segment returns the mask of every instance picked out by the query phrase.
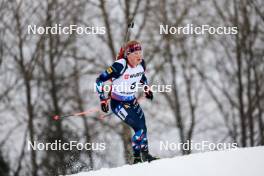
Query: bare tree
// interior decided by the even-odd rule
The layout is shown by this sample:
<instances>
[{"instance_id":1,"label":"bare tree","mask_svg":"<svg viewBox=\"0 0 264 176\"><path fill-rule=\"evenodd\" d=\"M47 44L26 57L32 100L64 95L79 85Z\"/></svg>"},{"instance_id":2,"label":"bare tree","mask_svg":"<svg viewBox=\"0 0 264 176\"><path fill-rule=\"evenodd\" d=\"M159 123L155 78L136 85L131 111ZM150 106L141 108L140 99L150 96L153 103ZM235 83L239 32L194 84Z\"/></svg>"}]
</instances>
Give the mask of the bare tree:
<instances>
[{"instance_id":1,"label":"bare tree","mask_svg":"<svg viewBox=\"0 0 264 176\"><path fill-rule=\"evenodd\" d=\"M259 40L263 34L260 28L263 23L259 17L255 22L251 20L257 13L254 8L252 8L249 1L243 1L239 3L236 1L221 3L214 1L215 10L220 23L228 23L228 25L238 27L238 34L224 39L220 37L216 39L217 43L214 45L215 49L214 49L217 60L215 67L219 74L222 81L216 80L212 77L203 75L203 79L207 81L209 91L215 101L218 105L220 111L224 118L229 131L230 137L242 147L260 145L263 141L263 108L260 106L263 102L263 90L260 88L263 81L261 78L262 72L259 70L263 69L263 55L261 54L263 50L258 43L264 41ZM215 91L216 89L221 92L221 99ZM219 52L219 46L223 46L220 50L224 52ZM223 97L225 97L227 103L224 103Z\"/></svg>"}]
</instances>

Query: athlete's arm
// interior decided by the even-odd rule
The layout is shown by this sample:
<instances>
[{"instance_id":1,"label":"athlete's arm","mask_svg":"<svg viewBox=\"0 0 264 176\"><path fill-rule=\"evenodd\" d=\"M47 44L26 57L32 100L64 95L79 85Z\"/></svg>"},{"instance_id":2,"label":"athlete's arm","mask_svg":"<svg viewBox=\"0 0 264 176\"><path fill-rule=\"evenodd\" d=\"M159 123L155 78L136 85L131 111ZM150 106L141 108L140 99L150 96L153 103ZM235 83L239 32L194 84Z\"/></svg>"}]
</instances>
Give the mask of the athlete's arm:
<instances>
[{"instance_id":1,"label":"athlete's arm","mask_svg":"<svg viewBox=\"0 0 264 176\"><path fill-rule=\"evenodd\" d=\"M146 66L145 63L144 58L141 63L142 66L144 70L144 74L143 74L141 79L140 82L141 83L144 85L148 85L147 77L145 75Z\"/></svg>"},{"instance_id":2,"label":"athlete's arm","mask_svg":"<svg viewBox=\"0 0 264 176\"><path fill-rule=\"evenodd\" d=\"M145 72L142 76L141 81L140 79L140 83L142 83L144 85L148 85L147 77L145 76Z\"/></svg>"},{"instance_id":3,"label":"athlete's arm","mask_svg":"<svg viewBox=\"0 0 264 176\"><path fill-rule=\"evenodd\" d=\"M145 73L142 75L142 77L140 81L143 85L147 85L145 86L144 87L144 91L146 98L150 99L151 101L153 98L153 94L149 87L146 75L145 74ZM144 60L142 60L141 65L142 65L144 69L144 73L146 69L146 66Z\"/></svg>"},{"instance_id":4,"label":"athlete's arm","mask_svg":"<svg viewBox=\"0 0 264 176\"><path fill-rule=\"evenodd\" d=\"M120 76L121 75L121 71L122 71L124 67L121 63L115 62L114 62L112 66L108 67L105 71L102 72L96 80L96 88L97 92L99 95L100 100L102 100L106 99L105 94L104 96L103 83L106 81L112 78L116 78Z\"/></svg>"}]
</instances>

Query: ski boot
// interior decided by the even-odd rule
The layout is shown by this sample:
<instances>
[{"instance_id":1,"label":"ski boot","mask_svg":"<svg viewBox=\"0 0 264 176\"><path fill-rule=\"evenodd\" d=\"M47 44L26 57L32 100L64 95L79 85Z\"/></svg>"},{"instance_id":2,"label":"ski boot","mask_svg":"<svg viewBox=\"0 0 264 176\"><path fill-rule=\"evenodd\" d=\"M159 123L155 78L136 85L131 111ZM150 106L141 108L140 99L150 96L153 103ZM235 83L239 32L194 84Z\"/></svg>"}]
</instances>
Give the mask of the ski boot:
<instances>
[{"instance_id":1,"label":"ski boot","mask_svg":"<svg viewBox=\"0 0 264 176\"><path fill-rule=\"evenodd\" d=\"M133 163L134 164L141 163L142 161L140 154L141 153L134 153L133 156L133 160L134 158Z\"/></svg>"},{"instance_id":2,"label":"ski boot","mask_svg":"<svg viewBox=\"0 0 264 176\"><path fill-rule=\"evenodd\" d=\"M136 157L134 157L133 165L134 164L141 163L142 161L140 156Z\"/></svg>"},{"instance_id":3,"label":"ski boot","mask_svg":"<svg viewBox=\"0 0 264 176\"><path fill-rule=\"evenodd\" d=\"M147 161L150 162L154 160L160 159L160 158L152 156L153 155L150 155L148 151L142 151L141 154L142 161L145 162Z\"/></svg>"}]
</instances>

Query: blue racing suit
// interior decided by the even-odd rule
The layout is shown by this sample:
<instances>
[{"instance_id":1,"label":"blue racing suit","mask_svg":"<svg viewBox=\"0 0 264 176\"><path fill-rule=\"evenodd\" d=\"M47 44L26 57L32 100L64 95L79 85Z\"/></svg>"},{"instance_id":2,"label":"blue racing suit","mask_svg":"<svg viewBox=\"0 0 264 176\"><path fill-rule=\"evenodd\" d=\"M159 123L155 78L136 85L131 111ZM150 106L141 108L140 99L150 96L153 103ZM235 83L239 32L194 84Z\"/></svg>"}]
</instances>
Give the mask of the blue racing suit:
<instances>
[{"instance_id":1,"label":"blue racing suit","mask_svg":"<svg viewBox=\"0 0 264 176\"><path fill-rule=\"evenodd\" d=\"M134 156L139 156L141 151L148 151L147 129L146 125L145 118L143 111L137 101L135 95L135 85L140 84L147 85L147 79L145 75L145 64L143 59L142 63L133 68L128 65L126 59L121 59L116 61L108 68L103 72L102 72L96 80L96 85L97 91L101 100L106 99L103 89L103 82L107 81L107 80L111 79L112 81L111 104L111 109L115 115L128 125L133 129L135 133L132 138L132 145ZM124 86L120 88L115 88L121 85Z\"/></svg>"}]
</instances>

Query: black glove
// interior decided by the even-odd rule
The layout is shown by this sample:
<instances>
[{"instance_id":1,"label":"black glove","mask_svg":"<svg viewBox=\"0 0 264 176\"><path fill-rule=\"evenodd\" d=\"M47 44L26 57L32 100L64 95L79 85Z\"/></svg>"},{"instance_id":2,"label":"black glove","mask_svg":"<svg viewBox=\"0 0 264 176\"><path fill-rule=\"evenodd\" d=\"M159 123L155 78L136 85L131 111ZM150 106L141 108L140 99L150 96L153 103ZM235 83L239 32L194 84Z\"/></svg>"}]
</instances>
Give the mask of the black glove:
<instances>
[{"instance_id":1,"label":"black glove","mask_svg":"<svg viewBox=\"0 0 264 176\"><path fill-rule=\"evenodd\" d=\"M109 108L107 99L103 99L102 101L101 99L101 110L106 113L109 111Z\"/></svg>"},{"instance_id":2,"label":"black glove","mask_svg":"<svg viewBox=\"0 0 264 176\"><path fill-rule=\"evenodd\" d=\"M150 91L149 87L146 87L144 93L145 91L145 97L148 99L153 100L153 94L151 90Z\"/></svg>"}]
</instances>

